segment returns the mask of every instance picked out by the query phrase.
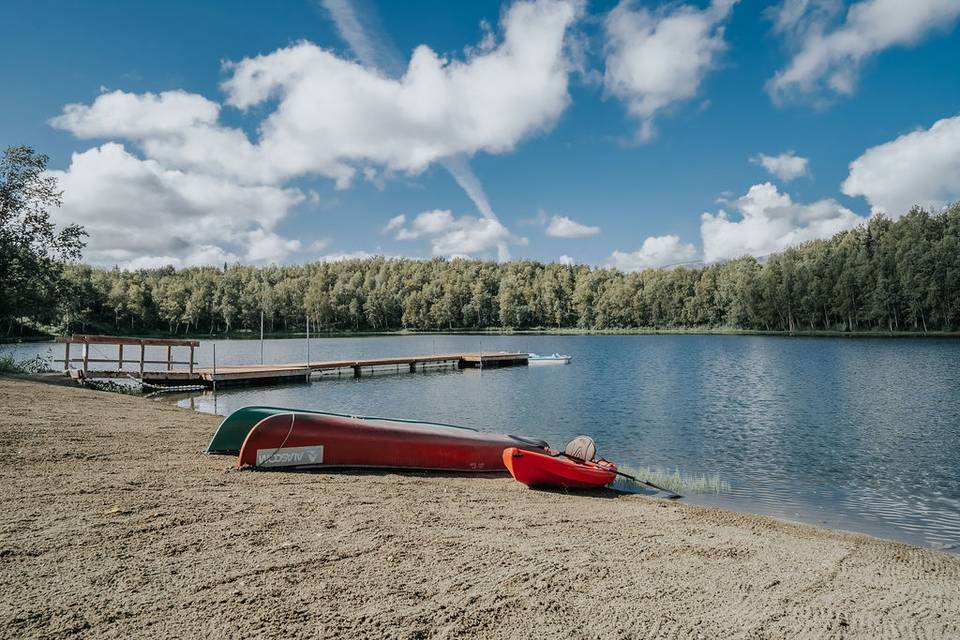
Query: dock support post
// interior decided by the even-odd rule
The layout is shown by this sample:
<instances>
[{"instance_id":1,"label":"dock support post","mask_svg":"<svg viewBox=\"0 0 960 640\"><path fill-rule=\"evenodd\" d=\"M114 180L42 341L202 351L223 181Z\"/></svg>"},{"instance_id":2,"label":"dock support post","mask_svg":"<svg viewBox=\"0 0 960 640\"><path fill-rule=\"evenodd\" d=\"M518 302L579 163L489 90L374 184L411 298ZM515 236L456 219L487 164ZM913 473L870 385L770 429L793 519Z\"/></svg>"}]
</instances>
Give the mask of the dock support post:
<instances>
[{"instance_id":1,"label":"dock support post","mask_svg":"<svg viewBox=\"0 0 960 640\"><path fill-rule=\"evenodd\" d=\"M213 361L212 383L212 387L214 394L214 398L216 391L216 343L213 343L213 355L212 353Z\"/></svg>"},{"instance_id":2,"label":"dock support post","mask_svg":"<svg viewBox=\"0 0 960 640\"><path fill-rule=\"evenodd\" d=\"M143 377L145 365L145 344L141 340L140 345L139 373L141 380Z\"/></svg>"},{"instance_id":3,"label":"dock support post","mask_svg":"<svg viewBox=\"0 0 960 640\"><path fill-rule=\"evenodd\" d=\"M411 373L415 373L416 371L416 362L410 362L409 367L409 372Z\"/></svg>"},{"instance_id":4,"label":"dock support post","mask_svg":"<svg viewBox=\"0 0 960 640\"><path fill-rule=\"evenodd\" d=\"M190 346L189 368L189 372L192 378L194 370L194 346Z\"/></svg>"},{"instance_id":5,"label":"dock support post","mask_svg":"<svg viewBox=\"0 0 960 640\"><path fill-rule=\"evenodd\" d=\"M70 369L70 342L66 342L65 345L64 367L65 371Z\"/></svg>"},{"instance_id":6,"label":"dock support post","mask_svg":"<svg viewBox=\"0 0 960 640\"><path fill-rule=\"evenodd\" d=\"M306 320L306 363L309 370L310 364L310 328L309 315L307 315ZM309 373L308 378L309 380Z\"/></svg>"},{"instance_id":7,"label":"dock support post","mask_svg":"<svg viewBox=\"0 0 960 640\"><path fill-rule=\"evenodd\" d=\"M85 378L88 370L89 352L89 347L88 343L84 342L83 345L82 366L82 370Z\"/></svg>"},{"instance_id":8,"label":"dock support post","mask_svg":"<svg viewBox=\"0 0 960 640\"><path fill-rule=\"evenodd\" d=\"M118 348L118 370L122 370L123 366L123 357L124 345L119 343Z\"/></svg>"},{"instance_id":9,"label":"dock support post","mask_svg":"<svg viewBox=\"0 0 960 640\"><path fill-rule=\"evenodd\" d=\"M170 371L172 368L172 346L168 345L167 348L167 371Z\"/></svg>"},{"instance_id":10,"label":"dock support post","mask_svg":"<svg viewBox=\"0 0 960 640\"><path fill-rule=\"evenodd\" d=\"M260 319L260 364L262 365L264 362L264 343L263 345L264 337L264 314L261 310Z\"/></svg>"},{"instance_id":11,"label":"dock support post","mask_svg":"<svg viewBox=\"0 0 960 640\"><path fill-rule=\"evenodd\" d=\"M353 368L354 376L356 378L360 378L361 376L362 367L359 365L355 365L351 368Z\"/></svg>"}]
</instances>

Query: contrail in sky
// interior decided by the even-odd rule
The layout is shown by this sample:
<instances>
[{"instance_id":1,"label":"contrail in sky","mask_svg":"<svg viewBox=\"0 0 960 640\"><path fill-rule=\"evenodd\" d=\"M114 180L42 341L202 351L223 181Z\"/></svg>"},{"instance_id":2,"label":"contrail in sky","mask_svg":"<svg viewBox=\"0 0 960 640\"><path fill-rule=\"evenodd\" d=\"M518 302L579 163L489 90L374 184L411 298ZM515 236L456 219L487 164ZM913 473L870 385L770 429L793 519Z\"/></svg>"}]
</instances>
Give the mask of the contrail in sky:
<instances>
[{"instance_id":1,"label":"contrail in sky","mask_svg":"<svg viewBox=\"0 0 960 640\"><path fill-rule=\"evenodd\" d=\"M395 78L400 77L406 68L404 58L392 43L376 19L376 15L372 10L364 11L363 16L356 10L359 0L318 0L330 15L340 36L364 65L378 69ZM464 154L458 154L440 161L471 200L483 217L499 223L499 219L493 210L478 178L470 165L468 157ZM500 260L509 260L510 256L507 243L498 243L498 256Z\"/></svg>"}]
</instances>

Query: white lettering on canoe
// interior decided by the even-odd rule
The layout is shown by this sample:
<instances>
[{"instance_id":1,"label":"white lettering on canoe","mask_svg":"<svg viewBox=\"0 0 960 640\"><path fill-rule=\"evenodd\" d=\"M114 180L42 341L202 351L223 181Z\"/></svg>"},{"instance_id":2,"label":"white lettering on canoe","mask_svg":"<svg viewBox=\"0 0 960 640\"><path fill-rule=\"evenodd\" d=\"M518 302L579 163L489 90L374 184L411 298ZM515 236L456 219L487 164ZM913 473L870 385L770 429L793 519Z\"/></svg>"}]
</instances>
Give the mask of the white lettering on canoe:
<instances>
[{"instance_id":1,"label":"white lettering on canoe","mask_svg":"<svg viewBox=\"0 0 960 640\"><path fill-rule=\"evenodd\" d=\"M323 464L323 445L316 446L294 447L279 449L258 449L256 456L256 466L265 467L278 467L317 464Z\"/></svg>"}]
</instances>

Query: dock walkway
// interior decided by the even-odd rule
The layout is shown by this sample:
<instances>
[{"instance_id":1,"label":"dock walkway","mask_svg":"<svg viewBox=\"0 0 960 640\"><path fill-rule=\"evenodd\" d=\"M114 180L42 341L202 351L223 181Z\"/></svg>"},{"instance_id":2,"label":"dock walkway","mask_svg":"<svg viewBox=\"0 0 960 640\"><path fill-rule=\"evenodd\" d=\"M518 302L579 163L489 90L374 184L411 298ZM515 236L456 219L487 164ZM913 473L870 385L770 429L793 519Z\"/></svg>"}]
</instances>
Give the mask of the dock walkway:
<instances>
[{"instance_id":1,"label":"dock walkway","mask_svg":"<svg viewBox=\"0 0 960 640\"><path fill-rule=\"evenodd\" d=\"M418 367L447 365L458 368L490 368L528 364L529 354L516 352L471 352L361 359L346 359L277 364L224 365L213 367L197 367L194 361L194 350L199 347L199 342L190 340L174 340L76 335L56 340L65 344L64 367L70 370L70 363L82 363L82 369L72 369L71 374L81 378L102 378L133 377L147 384L161 386L202 385L207 387L306 381L315 373L348 372L358 378L366 371L374 371L392 367L399 371L415 372ZM89 345L112 345L119 346L117 358L90 358ZM145 358L146 347L166 347L166 360L149 360ZM173 361L172 350L175 346L189 348L189 359L185 361ZM139 351L135 360L124 359L124 346L136 346ZM91 363L109 363L117 366L111 370L96 370L89 368ZM82 357L70 358L70 344L82 346ZM124 371L124 363L139 364L138 371ZM146 364L167 365L163 370L148 370ZM188 365L177 369L172 365Z\"/></svg>"},{"instance_id":2,"label":"dock walkway","mask_svg":"<svg viewBox=\"0 0 960 640\"><path fill-rule=\"evenodd\" d=\"M195 367L192 373L184 368L159 371L145 371L141 379L145 382L156 385L202 384L209 386L256 384L308 380L313 373L349 371L355 377L361 377L364 371L395 367L397 371L415 372L418 366L448 364L457 368L488 368L528 364L528 354L507 352L457 353L363 359L350 359L280 364L218 366L215 371L212 367Z\"/></svg>"}]
</instances>

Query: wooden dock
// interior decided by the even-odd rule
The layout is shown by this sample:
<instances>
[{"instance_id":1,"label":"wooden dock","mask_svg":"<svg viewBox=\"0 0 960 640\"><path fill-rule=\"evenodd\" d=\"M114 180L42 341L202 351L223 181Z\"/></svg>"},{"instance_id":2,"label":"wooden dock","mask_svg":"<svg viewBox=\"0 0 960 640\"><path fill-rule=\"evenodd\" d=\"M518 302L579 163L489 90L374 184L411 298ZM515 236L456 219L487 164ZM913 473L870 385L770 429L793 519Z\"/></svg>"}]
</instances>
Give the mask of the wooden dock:
<instances>
[{"instance_id":1,"label":"wooden dock","mask_svg":"<svg viewBox=\"0 0 960 640\"><path fill-rule=\"evenodd\" d=\"M133 377L148 385L167 386L201 385L207 387L235 386L309 381L312 374L345 374L360 378L365 372L414 372L425 367L446 366L458 368L490 368L528 364L529 354L516 352L471 352L377 358L331 360L281 364L226 365L211 367L198 367L193 360L199 341L76 335L68 338L57 338L58 342L65 344L64 366L76 378L106 378ZM117 358L90 357L90 345L114 345L118 347ZM167 359L163 360L146 360L146 347L165 347ZM173 361L172 352L173 347L189 347L189 361ZM124 346L139 347L138 358L132 360L124 358ZM82 357L70 358L70 345L81 345ZM90 368L90 364L108 363L116 366L110 369ZM139 364L138 371L123 371L123 364ZM145 365L166 365L161 370L148 370ZM81 363L81 369L71 369L71 363Z\"/></svg>"},{"instance_id":2,"label":"wooden dock","mask_svg":"<svg viewBox=\"0 0 960 640\"><path fill-rule=\"evenodd\" d=\"M145 371L142 377L143 382L159 386L199 384L209 387L229 386L309 381L311 375L318 373L338 373L361 377L364 372L391 371L412 373L427 366L439 366L446 365L457 368L490 368L528 364L528 354L507 352L459 353L363 359L335 360L285 364L243 365L218 366L215 371L212 367L197 367L192 373L184 369L176 369L157 371Z\"/></svg>"}]
</instances>

